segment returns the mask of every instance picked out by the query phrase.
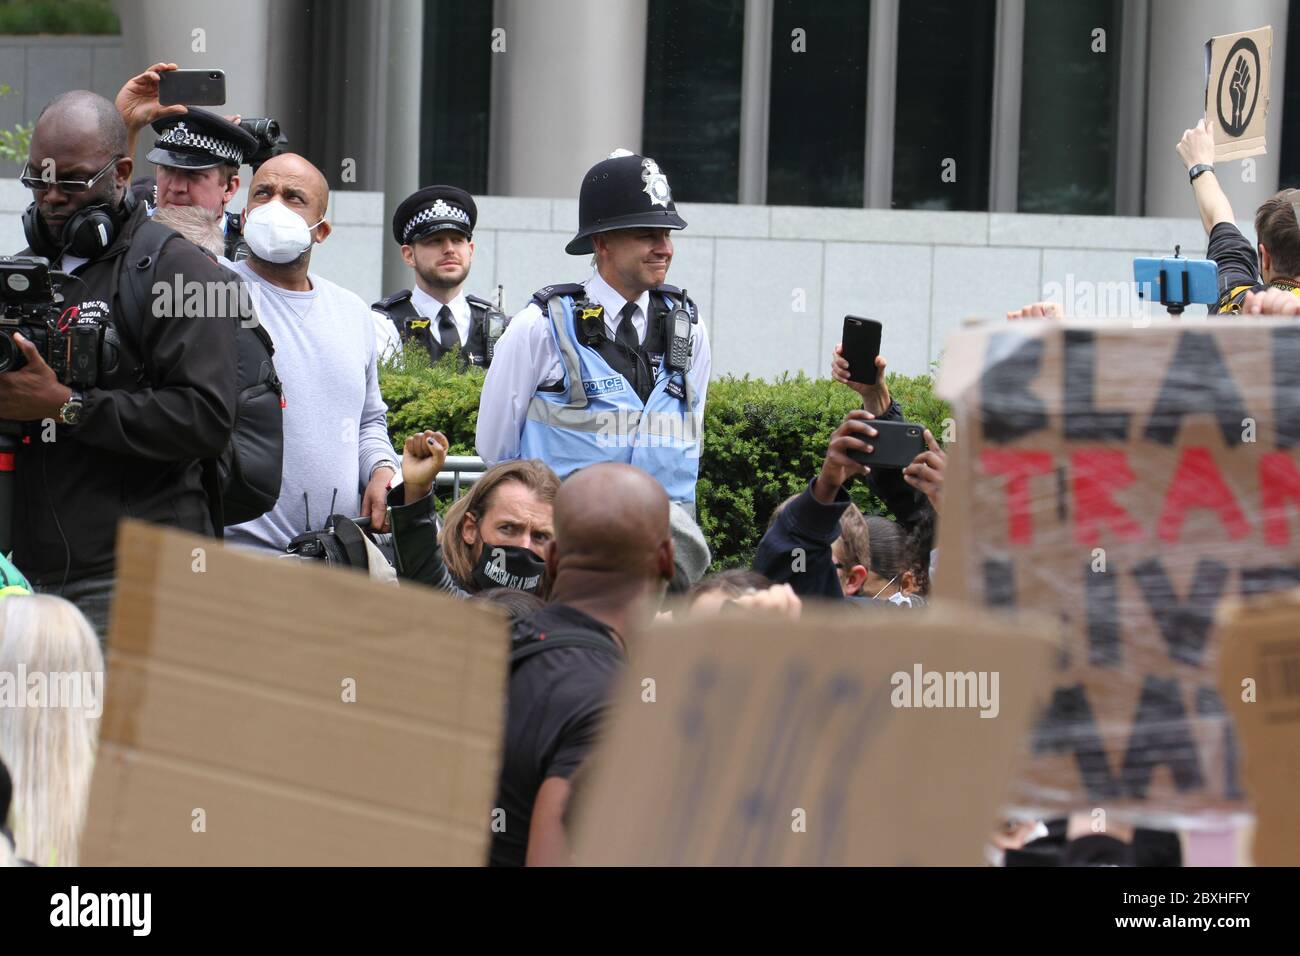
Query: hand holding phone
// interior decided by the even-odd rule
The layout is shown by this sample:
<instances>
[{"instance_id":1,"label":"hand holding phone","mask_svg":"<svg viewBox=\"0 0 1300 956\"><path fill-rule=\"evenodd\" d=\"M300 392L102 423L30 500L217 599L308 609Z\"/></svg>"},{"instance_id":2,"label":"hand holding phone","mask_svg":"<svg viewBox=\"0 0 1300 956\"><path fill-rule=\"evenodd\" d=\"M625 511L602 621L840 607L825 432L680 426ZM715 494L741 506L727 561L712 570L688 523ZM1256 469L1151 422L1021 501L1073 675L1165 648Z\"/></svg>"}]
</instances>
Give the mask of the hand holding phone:
<instances>
[{"instance_id":1,"label":"hand holding phone","mask_svg":"<svg viewBox=\"0 0 1300 956\"><path fill-rule=\"evenodd\" d=\"M874 468L901 469L912 463L916 457L927 450L923 433L925 427L916 423L901 421L883 421L878 419L871 422L878 435L871 441L874 450L870 453L856 450L848 451L849 457L861 464Z\"/></svg>"}]
</instances>

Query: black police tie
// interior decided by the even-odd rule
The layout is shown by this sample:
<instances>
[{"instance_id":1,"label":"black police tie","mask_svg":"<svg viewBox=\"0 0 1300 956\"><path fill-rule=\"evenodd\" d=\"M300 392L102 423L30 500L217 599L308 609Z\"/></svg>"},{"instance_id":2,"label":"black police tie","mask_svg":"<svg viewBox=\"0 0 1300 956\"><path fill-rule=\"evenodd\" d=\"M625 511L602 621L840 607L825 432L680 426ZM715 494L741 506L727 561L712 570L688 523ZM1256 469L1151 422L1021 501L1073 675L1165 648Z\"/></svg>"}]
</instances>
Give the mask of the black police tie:
<instances>
[{"instance_id":1,"label":"black police tie","mask_svg":"<svg viewBox=\"0 0 1300 956\"><path fill-rule=\"evenodd\" d=\"M633 323L633 315L637 307L636 302L627 302L620 312L620 320L616 330L616 342L634 351L640 347L640 340L636 329Z\"/></svg>"},{"instance_id":2,"label":"black police tie","mask_svg":"<svg viewBox=\"0 0 1300 956\"><path fill-rule=\"evenodd\" d=\"M458 332L449 306L443 304L438 314L438 327L440 344L443 353L458 350L461 344Z\"/></svg>"}]
</instances>

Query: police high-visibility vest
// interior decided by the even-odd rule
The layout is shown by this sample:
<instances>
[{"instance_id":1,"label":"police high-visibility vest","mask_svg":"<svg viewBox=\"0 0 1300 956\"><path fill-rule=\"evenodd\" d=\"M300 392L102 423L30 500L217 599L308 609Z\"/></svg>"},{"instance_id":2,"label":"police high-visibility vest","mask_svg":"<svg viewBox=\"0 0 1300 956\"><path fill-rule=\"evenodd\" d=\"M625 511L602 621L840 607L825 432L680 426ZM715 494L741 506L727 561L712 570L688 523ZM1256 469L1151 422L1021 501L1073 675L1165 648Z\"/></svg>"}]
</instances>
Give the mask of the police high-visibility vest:
<instances>
[{"instance_id":1,"label":"police high-visibility vest","mask_svg":"<svg viewBox=\"0 0 1300 956\"><path fill-rule=\"evenodd\" d=\"M672 501L693 503L702 444L697 423L698 395L684 373L684 398L675 397L666 391L673 373L666 368L667 355L658 364L654 386L644 404L627 378L609 365L599 352L583 343L579 335L571 295L555 295L543 304L565 371L562 391L536 391L531 401L521 437L521 457L542 459L562 478L580 468L602 461L624 462L643 469L661 482Z\"/></svg>"}]
</instances>

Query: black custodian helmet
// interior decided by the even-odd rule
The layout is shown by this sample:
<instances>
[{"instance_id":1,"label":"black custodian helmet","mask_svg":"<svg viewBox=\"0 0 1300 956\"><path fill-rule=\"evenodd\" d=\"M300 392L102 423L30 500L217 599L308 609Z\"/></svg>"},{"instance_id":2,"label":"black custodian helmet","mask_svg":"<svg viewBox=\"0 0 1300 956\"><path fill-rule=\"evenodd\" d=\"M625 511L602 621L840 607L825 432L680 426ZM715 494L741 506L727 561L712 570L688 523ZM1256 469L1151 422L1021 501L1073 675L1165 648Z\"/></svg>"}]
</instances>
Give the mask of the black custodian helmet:
<instances>
[{"instance_id":1,"label":"black custodian helmet","mask_svg":"<svg viewBox=\"0 0 1300 956\"><path fill-rule=\"evenodd\" d=\"M629 228L655 228L682 229L688 224L677 215L666 176L653 159L619 149L587 171L582 183L579 198L579 231L566 246L566 252L572 255L591 254L593 249L590 237L595 234Z\"/></svg>"}]
</instances>

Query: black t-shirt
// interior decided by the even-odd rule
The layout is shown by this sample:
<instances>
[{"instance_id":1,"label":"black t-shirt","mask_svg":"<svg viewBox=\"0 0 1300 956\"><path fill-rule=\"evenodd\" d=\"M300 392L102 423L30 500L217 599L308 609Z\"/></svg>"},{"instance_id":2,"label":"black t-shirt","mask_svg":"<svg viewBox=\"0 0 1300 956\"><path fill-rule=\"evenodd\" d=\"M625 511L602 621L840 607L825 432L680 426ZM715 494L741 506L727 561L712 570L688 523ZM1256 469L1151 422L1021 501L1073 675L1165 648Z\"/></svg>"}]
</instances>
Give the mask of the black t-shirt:
<instances>
[{"instance_id":1,"label":"black t-shirt","mask_svg":"<svg viewBox=\"0 0 1300 956\"><path fill-rule=\"evenodd\" d=\"M623 654L607 627L585 613L563 605L549 605L527 620L540 631L580 631L609 641L610 651L581 647L559 647L536 654L520 662L510 677L505 745L496 806L505 811L505 830L491 834L490 866L524 865L534 800L543 782L549 777L571 778L591 750L599 733L611 688L625 665Z\"/></svg>"},{"instance_id":2,"label":"black t-shirt","mask_svg":"<svg viewBox=\"0 0 1300 956\"><path fill-rule=\"evenodd\" d=\"M1218 303L1210 309L1210 313L1239 313L1246 293L1267 288L1260 280L1257 252L1234 223L1221 222L1216 224L1210 232L1206 256L1216 263L1220 297Z\"/></svg>"}]
</instances>

